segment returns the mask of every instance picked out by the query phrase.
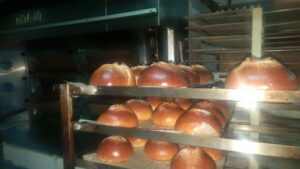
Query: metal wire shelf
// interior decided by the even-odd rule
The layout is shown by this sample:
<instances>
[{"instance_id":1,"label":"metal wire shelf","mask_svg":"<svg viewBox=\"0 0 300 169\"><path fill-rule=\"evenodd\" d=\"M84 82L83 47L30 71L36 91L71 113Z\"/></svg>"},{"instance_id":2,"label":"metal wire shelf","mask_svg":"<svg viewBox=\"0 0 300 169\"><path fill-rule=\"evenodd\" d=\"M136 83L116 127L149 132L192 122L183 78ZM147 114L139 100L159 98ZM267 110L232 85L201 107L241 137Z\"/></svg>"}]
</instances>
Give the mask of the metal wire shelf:
<instances>
[{"instance_id":1,"label":"metal wire shelf","mask_svg":"<svg viewBox=\"0 0 300 169\"><path fill-rule=\"evenodd\" d=\"M62 123L63 127L64 163L66 168L71 168L75 165L94 168L99 166L111 168L122 168L122 166L111 166L107 164L101 164L76 158L73 153L74 152L73 145L74 147L73 130L78 131L112 135L117 135L129 137L135 137L165 141L188 145L201 146L236 152L247 153L267 156L296 159L300 159L300 147L291 145L274 144L255 141L247 141L231 137L227 134L233 131L256 132L263 134L279 134L283 132L287 135L295 136L299 135L297 128L285 128L273 126L266 126L262 127L247 125L231 124L232 113L227 120L227 124L223 129L223 135L220 137L213 137L197 136L183 133L175 130L169 129L137 128L132 128L116 127L99 124L94 121L86 121L72 122L73 109L72 102L73 98L84 96L118 96L141 97L162 97L216 100L225 100L235 102L239 101L243 95L240 90L228 89L194 88L173 88L151 87L101 87L91 86L79 83L69 83L60 85L61 97ZM290 106L291 103L300 103L300 91L266 90L256 90L250 92L256 92L263 93L264 97L257 100L259 108L265 108L284 109L287 107L294 109L298 109L299 105ZM247 147L256 147L252 149L247 149ZM230 112L234 112L232 108Z\"/></svg>"}]
</instances>

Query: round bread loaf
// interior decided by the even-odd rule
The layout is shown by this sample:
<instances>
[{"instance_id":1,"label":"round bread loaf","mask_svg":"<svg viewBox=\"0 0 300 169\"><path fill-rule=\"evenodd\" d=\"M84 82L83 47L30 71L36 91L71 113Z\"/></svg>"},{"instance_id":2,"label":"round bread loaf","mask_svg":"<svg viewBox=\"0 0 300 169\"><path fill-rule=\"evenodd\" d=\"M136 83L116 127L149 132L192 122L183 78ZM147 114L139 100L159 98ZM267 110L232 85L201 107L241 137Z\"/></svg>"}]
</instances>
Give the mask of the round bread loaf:
<instances>
[{"instance_id":1,"label":"round bread loaf","mask_svg":"<svg viewBox=\"0 0 300 169\"><path fill-rule=\"evenodd\" d=\"M217 101L210 101L218 108L220 109L223 114L225 118L227 117L228 113L228 107L226 103L227 102Z\"/></svg>"},{"instance_id":2,"label":"round bread loaf","mask_svg":"<svg viewBox=\"0 0 300 169\"><path fill-rule=\"evenodd\" d=\"M151 108L150 104L143 100L139 99L131 99L127 101L126 100L125 105L135 113L139 121L142 121L150 119L152 115L152 106Z\"/></svg>"},{"instance_id":3,"label":"round bread loaf","mask_svg":"<svg viewBox=\"0 0 300 169\"><path fill-rule=\"evenodd\" d=\"M191 108L179 117L177 121L175 126L176 130L178 130L195 135L201 135L216 136L220 136L221 130L222 129L221 124L215 116L210 112L203 109L193 108Z\"/></svg>"},{"instance_id":4,"label":"round bread loaf","mask_svg":"<svg viewBox=\"0 0 300 169\"><path fill-rule=\"evenodd\" d=\"M153 111L165 100L163 98L155 97L149 97L144 100L151 105Z\"/></svg>"},{"instance_id":5,"label":"round bread loaf","mask_svg":"<svg viewBox=\"0 0 300 169\"><path fill-rule=\"evenodd\" d=\"M215 115L221 124L224 125L225 123L225 119L224 115L219 108L215 106L212 102L206 101L201 101L203 102L198 102L193 105L193 108L196 108L203 109L210 112Z\"/></svg>"},{"instance_id":6,"label":"round bread loaf","mask_svg":"<svg viewBox=\"0 0 300 169\"><path fill-rule=\"evenodd\" d=\"M216 165L212 158L209 156L199 147L186 146L178 151L178 152L174 157L171 162L171 169L216 169Z\"/></svg>"},{"instance_id":7,"label":"round bread loaf","mask_svg":"<svg viewBox=\"0 0 300 169\"><path fill-rule=\"evenodd\" d=\"M138 86L152 86L171 87L189 87L190 85L187 77L182 69L177 66L178 65L162 62L156 62L158 63L153 63L153 64L143 71L141 73L137 83Z\"/></svg>"},{"instance_id":8,"label":"round bread loaf","mask_svg":"<svg viewBox=\"0 0 300 169\"><path fill-rule=\"evenodd\" d=\"M131 68L132 71L136 84L142 71L146 69L148 66L146 65L138 65L140 66L131 67Z\"/></svg>"},{"instance_id":9,"label":"round bread loaf","mask_svg":"<svg viewBox=\"0 0 300 169\"><path fill-rule=\"evenodd\" d=\"M191 65L192 69L195 71L198 76L200 80L200 84L202 84L210 82L214 80L213 74L205 67L201 65Z\"/></svg>"},{"instance_id":10,"label":"round bread loaf","mask_svg":"<svg viewBox=\"0 0 300 169\"><path fill-rule=\"evenodd\" d=\"M246 58L241 64L230 72L227 77L225 84L226 88L239 89L245 89L249 88L256 89L261 89L284 90L294 90L298 89L298 82L295 74L290 71L285 67L277 61L271 58L266 58L261 60L257 60L249 58Z\"/></svg>"},{"instance_id":11,"label":"round bread loaf","mask_svg":"<svg viewBox=\"0 0 300 169\"><path fill-rule=\"evenodd\" d=\"M98 117L98 122L101 123L108 125L115 126L126 127L133 128L138 126L138 121L137 117L129 108L122 104L116 104L109 107L109 108Z\"/></svg>"},{"instance_id":12,"label":"round bread loaf","mask_svg":"<svg viewBox=\"0 0 300 169\"><path fill-rule=\"evenodd\" d=\"M187 110L193 105L193 102L189 101L191 100L185 99L174 99L174 102L182 108L182 109Z\"/></svg>"},{"instance_id":13,"label":"round bread loaf","mask_svg":"<svg viewBox=\"0 0 300 169\"><path fill-rule=\"evenodd\" d=\"M200 80L199 77L195 71L189 66L183 65L179 65L179 66L186 74L188 76L189 82L191 86L195 86L195 85L199 84Z\"/></svg>"},{"instance_id":14,"label":"round bread loaf","mask_svg":"<svg viewBox=\"0 0 300 169\"><path fill-rule=\"evenodd\" d=\"M153 113L152 118L152 123L159 126L174 126L176 122L179 117L184 111L181 107L176 104L177 103L165 101L158 106Z\"/></svg>"},{"instance_id":15,"label":"round bread loaf","mask_svg":"<svg viewBox=\"0 0 300 169\"><path fill-rule=\"evenodd\" d=\"M148 140L147 139L137 138L131 137L129 137L127 138L130 143L131 143L133 147L141 147L145 146L145 145Z\"/></svg>"},{"instance_id":16,"label":"round bread loaf","mask_svg":"<svg viewBox=\"0 0 300 169\"><path fill-rule=\"evenodd\" d=\"M180 147L176 144L167 142L150 140L146 143L144 151L147 157L154 160L159 160L163 161L167 160L171 160L176 153L178 152L179 148Z\"/></svg>"},{"instance_id":17,"label":"round bread loaf","mask_svg":"<svg viewBox=\"0 0 300 169\"><path fill-rule=\"evenodd\" d=\"M101 66L93 72L90 78L90 85L99 86L134 86L135 84L134 78L132 72L130 68L124 64L119 64L116 63L112 64L105 64Z\"/></svg>"},{"instance_id":18,"label":"round bread loaf","mask_svg":"<svg viewBox=\"0 0 300 169\"><path fill-rule=\"evenodd\" d=\"M205 151L214 161L218 161L222 159L224 156L224 151L210 148L202 147L201 147L203 151Z\"/></svg>"},{"instance_id":19,"label":"round bread loaf","mask_svg":"<svg viewBox=\"0 0 300 169\"><path fill-rule=\"evenodd\" d=\"M131 145L126 139L126 138L119 136L111 136L102 140L99 145L97 149L97 153L96 153L99 160L106 162L113 163L121 163L127 161L131 157L133 153L133 149Z\"/></svg>"}]
</instances>

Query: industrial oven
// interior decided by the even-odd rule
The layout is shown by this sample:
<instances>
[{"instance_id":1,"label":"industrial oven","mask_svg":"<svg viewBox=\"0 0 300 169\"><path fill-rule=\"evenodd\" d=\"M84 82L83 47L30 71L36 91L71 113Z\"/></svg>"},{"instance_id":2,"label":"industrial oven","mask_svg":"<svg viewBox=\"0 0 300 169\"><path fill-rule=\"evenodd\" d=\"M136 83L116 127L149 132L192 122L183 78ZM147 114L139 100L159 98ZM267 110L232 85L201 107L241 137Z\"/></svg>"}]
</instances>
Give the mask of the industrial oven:
<instances>
[{"instance_id":1,"label":"industrial oven","mask_svg":"<svg viewBox=\"0 0 300 169\"><path fill-rule=\"evenodd\" d=\"M135 148L132 157L125 163L115 164L99 161L96 154L97 145L105 137L111 135L166 141L178 144L212 148L224 151L224 158L216 163L217 168L232 169L255 168L299 168L300 164L299 130L300 122L300 90L262 90L226 89L223 84L229 72L247 57L258 59L269 57L274 58L298 76L300 61L298 55L300 51L299 47L300 3L283 3L279 1L253 2L218 1L150 0L141 1L135 0L130 1L110 0L84 1L77 0L58 2L54 1L36 2L4 1L1 18L0 37L1 88L0 98L1 124L3 124L3 140L23 139L8 132L11 123L28 120L29 141L37 141L53 145L50 152L62 156L64 169L72 169L76 167L89 168L170 168L170 162L149 160L143 153L144 148ZM147 121L139 124L138 128L130 128L100 124L96 122L97 117L111 105L121 103L132 98L144 99L148 97L155 97L189 99L193 102L201 100L215 100L225 102L228 107L228 113L220 137L192 135L176 131L172 128L160 128ZM213 74L215 81L186 88L100 86L89 85L89 78L93 71L103 64L117 62L122 62L129 66L148 65L158 61L162 61L186 65L199 64L205 65ZM20 3L19 9L9 10L15 3ZM28 112L28 116L24 117L23 111Z\"/></svg>"}]
</instances>

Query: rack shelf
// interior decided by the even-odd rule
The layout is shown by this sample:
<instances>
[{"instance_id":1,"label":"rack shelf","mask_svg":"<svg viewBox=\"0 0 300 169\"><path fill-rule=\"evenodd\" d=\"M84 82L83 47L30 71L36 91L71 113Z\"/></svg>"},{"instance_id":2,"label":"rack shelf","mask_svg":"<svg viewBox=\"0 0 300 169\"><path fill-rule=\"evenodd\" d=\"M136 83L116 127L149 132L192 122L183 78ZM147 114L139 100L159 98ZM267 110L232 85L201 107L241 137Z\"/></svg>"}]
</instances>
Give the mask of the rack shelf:
<instances>
[{"instance_id":1,"label":"rack shelf","mask_svg":"<svg viewBox=\"0 0 300 169\"><path fill-rule=\"evenodd\" d=\"M195 99L220 100L235 101L239 101L244 97L248 97L250 93L258 96L256 101L258 102L293 103L300 103L300 90L247 90L229 89L225 89L213 88L214 89L206 88L175 88L153 87L101 87L91 86L80 83L69 83L73 95L98 95L121 96L144 97L165 97L178 98Z\"/></svg>"},{"instance_id":2,"label":"rack shelf","mask_svg":"<svg viewBox=\"0 0 300 169\"><path fill-rule=\"evenodd\" d=\"M300 147L295 146L283 145L264 143L234 139L225 138L219 137L209 137L197 136L183 133L178 131L170 130L152 130L140 128L135 128L115 127L92 123L79 123L75 122L73 126L75 130L88 132L95 133L111 135L118 135L126 137L134 137L164 141L171 141L175 143L187 145L206 147L230 151L268 156L297 159L300 159ZM254 129L247 126L240 126L240 130L243 127L245 128L245 130L259 131L259 129ZM288 131L283 129L282 131Z\"/></svg>"},{"instance_id":3,"label":"rack shelf","mask_svg":"<svg viewBox=\"0 0 300 169\"><path fill-rule=\"evenodd\" d=\"M236 138L229 134L234 131L255 132L262 134L278 135L283 132L288 136L299 136L298 128L288 128L272 126L259 126L235 124L231 124L232 113L229 114L226 125L223 129L223 134L219 137L206 137L187 134L170 128L155 128L140 124L138 128L130 128L109 126L97 123L96 121L82 120L78 122L72 122L72 116L73 112L72 103L73 98L85 96L117 96L140 97L162 97L181 98L232 101L231 113L236 106L235 102L250 94L248 90L243 95L243 91L234 89L200 88L173 88L151 87L99 87L87 85L79 83L69 83L60 85L61 95L62 122L63 126L64 154L65 168L71 168L75 165L93 168L107 166L108 164L95 163L95 160L87 161L74 157L73 151L73 136L72 131L78 131L102 134L111 135L118 135L128 137L134 137L166 141L170 141L175 143L196 146L200 146L214 148L234 152L253 154L273 157L277 157L295 159L300 159L300 147L292 145L288 145L265 143L257 141L246 141L242 139ZM296 105L300 102L300 91L270 90L252 90L251 93L257 94L263 96L257 100L259 102L257 106L260 109L284 109L288 107L292 110L298 109L300 105ZM107 168L122 168L122 166L113 166ZM92 157L92 154L85 157Z\"/></svg>"},{"instance_id":4,"label":"rack shelf","mask_svg":"<svg viewBox=\"0 0 300 169\"><path fill-rule=\"evenodd\" d=\"M104 165L109 166L111 166L115 168L139 169L140 169L140 165L143 164L143 168L146 169L165 169L170 168L170 165L168 161L158 161L152 160L146 157L145 152L144 154L144 149L140 147L136 147L138 148L134 148L132 157L126 162L119 164L111 164L100 161L97 158L96 153L93 153L95 152L83 156L83 159L89 161L90 163L88 164L93 165L98 165L98 167L103 167Z\"/></svg>"},{"instance_id":5,"label":"rack shelf","mask_svg":"<svg viewBox=\"0 0 300 169\"><path fill-rule=\"evenodd\" d=\"M262 45L257 45L262 47L261 54L265 56L274 55L289 55L300 52L299 48L300 44L300 24L299 20L300 12L300 7L285 9L267 11L263 11L260 19L262 22L262 32L253 36L253 27L258 24L251 24L255 21L253 16L255 7L251 7L249 8L245 8L225 11L221 11L205 14L199 14L185 17L189 22L189 26L185 28L189 31L189 37L186 39L189 44L189 48L186 52L190 55L188 60L196 60L197 62L203 64L226 64L225 66L217 67L222 71L231 69L237 64L225 62L218 62L218 59L224 60L222 56L238 55L242 57L249 57L253 56L251 48L251 45L258 44L253 42L253 37L261 36L254 39L261 40ZM200 57L212 55L215 62L210 59L206 60ZM294 70L299 70L294 66L290 66ZM202 60L197 61L199 56ZM297 62L296 57L295 60Z\"/></svg>"}]
</instances>

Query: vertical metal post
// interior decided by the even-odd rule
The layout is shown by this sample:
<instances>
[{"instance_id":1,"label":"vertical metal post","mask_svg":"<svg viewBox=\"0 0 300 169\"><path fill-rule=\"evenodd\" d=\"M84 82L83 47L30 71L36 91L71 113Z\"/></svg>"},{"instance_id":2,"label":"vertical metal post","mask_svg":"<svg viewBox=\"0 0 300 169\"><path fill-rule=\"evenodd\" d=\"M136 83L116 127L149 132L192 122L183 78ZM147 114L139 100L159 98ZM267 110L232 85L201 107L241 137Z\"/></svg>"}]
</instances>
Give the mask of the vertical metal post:
<instances>
[{"instance_id":1,"label":"vertical metal post","mask_svg":"<svg viewBox=\"0 0 300 169\"><path fill-rule=\"evenodd\" d=\"M263 14L262 7L257 7L252 9L252 34L251 53L252 57L257 58L255 59L260 59L262 56L262 52L263 34Z\"/></svg>"},{"instance_id":2,"label":"vertical metal post","mask_svg":"<svg viewBox=\"0 0 300 169\"><path fill-rule=\"evenodd\" d=\"M147 36L147 31L143 29L135 31L137 32L137 58L138 56L137 61L139 65L145 64L149 64L150 62L150 51L149 46L150 48L149 40Z\"/></svg>"},{"instance_id":3,"label":"vertical metal post","mask_svg":"<svg viewBox=\"0 0 300 169\"><path fill-rule=\"evenodd\" d=\"M175 62L176 57L175 50L176 45L175 44L175 39L174 30L170 28L162 28L160 31L158 43L159 50L158 55L159 53L159 59L160 61Z\"/></svg>"},{"instance_id":4,"label":"vertical metal post","mask_svg":"<svg viewBox=\"0 0 300 169\"><path fill-rule=\"evenodd\" d=\"M180 63L183 64L184 63L183 52L183 50L182 41L179 41L178 44L178 48Z\"/></svg>"},{"instance_id":5,"label":"vertical metal post","mask_svg":"<svg viewBox=\"0 0 300 169\"><path fill-rule=\"evenodd\" d=\"M174 42L175 44L174 39L174 30L169 28L167 28L167 45L168 55L167 55L169 63L170 62L175 62L175 46Z\"/></svg>"},{"instance_id":6,"label":"vertical metal post","mask_svg":"<svg viewBox=\"0 0 300 169\"><path fill-rule=\"evenodd\" d=\"M70 90L70 86L67 84L64 84L60 85L60 95L61 113L61 117L62 137L63 159L64 161L64 169L74 169L74 142L72 126L73 107L72 104L72 95Z\"/></svg>"},{"instance_id":7,"label":"vertical metal post","mask_svg":"<svg viewBox=\"0 0 300 169\"><path fill-rule=\"evenodd\" d=\"M263 37L263 12L262 7L257 7L252 9L252 35L251 52L251 56L256 59L261 59L262 55ZM259 125L260 121L260 114L259 110L255 109L251 111L250 118L250 124L253 125ZM249 159L249 169L255 169L259 168L256 159L252 156L250 156ZM250 136L253 139L259 140L259 134L257 133L251 133Z\"/></svg>"},{"instance_id":8,"label":"vertical metal post","mask_svg":"<svg viewBox=\"0 0 300 169\"><path fill-rule=\"evenodd\" d=\"M256 59L260 59L262 56L262 51L263 33L263 12L262 7L252 8L252 36L251 53L252 57ZM250 117L250 121L251 125L259 125L260 118L259 115L259 111L256 109L252 111ZM252 133L251 137L254 138L258 139L258 134L256 133Z\"/></svg>"}]
</instances>

